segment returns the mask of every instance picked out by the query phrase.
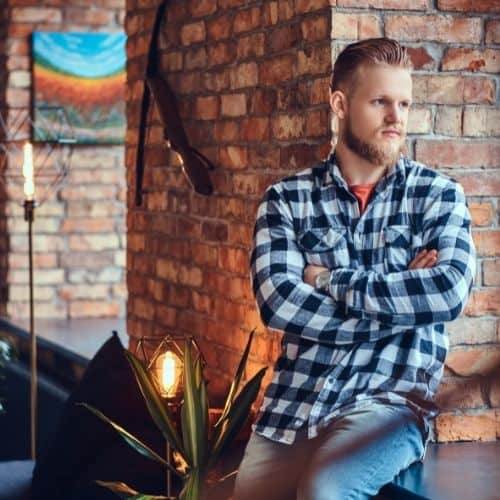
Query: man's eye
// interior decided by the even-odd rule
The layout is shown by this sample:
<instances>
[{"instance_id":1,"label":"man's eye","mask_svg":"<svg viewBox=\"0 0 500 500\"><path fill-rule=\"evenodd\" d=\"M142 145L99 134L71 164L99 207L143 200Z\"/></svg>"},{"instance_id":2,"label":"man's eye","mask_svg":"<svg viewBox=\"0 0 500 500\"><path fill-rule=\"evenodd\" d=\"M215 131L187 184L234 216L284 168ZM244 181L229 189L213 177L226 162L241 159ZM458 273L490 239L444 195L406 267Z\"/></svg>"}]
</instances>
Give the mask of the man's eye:
<instances>
[{"instance_id":1,"label":"man's eye","mask_svg":"<svg viewBox=\"0 0 500 500\"><path fill-rule=\"evenodd\" d=\"M385 99L379 98L381 99L375 99L373 102L375 103L373 104L382 105L385 103Z\"/></svg>"},{"instance_id":2,"label":"man's eye","mask_svg":"<svg viewBox=\"0 0 500 500\"><path fill-rule=\"evenodd\" d=\"M410 107L410 103L406 101L403 102L401 102L400 105L402 108L408 108Z\"/></svg>"}]
</instances>

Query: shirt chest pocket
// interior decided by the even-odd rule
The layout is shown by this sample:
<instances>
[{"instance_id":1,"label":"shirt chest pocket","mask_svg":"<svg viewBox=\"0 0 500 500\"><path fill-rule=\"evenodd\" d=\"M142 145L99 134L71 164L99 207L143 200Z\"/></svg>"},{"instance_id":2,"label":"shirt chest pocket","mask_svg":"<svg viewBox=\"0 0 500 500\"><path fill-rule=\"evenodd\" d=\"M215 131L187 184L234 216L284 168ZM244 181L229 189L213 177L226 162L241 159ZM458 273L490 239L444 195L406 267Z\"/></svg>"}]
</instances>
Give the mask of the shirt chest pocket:
<instances>
[{"instance_id":1,"label":"shirt chest pocket","mask_svg":"<svg viewBox=\"0 0 500 500\"><path fill-rule=\"evenodd\" d=\"M387 226L384 230L384 264L387 272L393 272L407 270L411 261L422 248L422 240L421 235L413 234L410 226L406 225L397 225L393 226Z\"/></svg>"},{"instance_id":2,"label":"shirt chest pocket","mask_svg":"<svg viewBox=\"0 0 500 500\"><path fill-rule=\"evenodd\" d=\"M346 235L346 229L342 228L332 228L318 229L314 228L305 230L298 235L298 243L308 264L327 267L329 269L333 269L341 267L349 267L350 260Z\"/></svg>"}]
</instances>

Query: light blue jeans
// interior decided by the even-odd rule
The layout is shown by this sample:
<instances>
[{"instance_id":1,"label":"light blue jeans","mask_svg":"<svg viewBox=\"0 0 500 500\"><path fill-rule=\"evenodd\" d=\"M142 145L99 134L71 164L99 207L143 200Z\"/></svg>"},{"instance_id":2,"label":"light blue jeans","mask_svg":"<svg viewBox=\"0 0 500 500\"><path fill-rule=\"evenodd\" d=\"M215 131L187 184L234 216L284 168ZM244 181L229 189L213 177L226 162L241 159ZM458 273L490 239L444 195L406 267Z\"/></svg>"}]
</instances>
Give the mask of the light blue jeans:
<instances>
[{"instance_id":1,"label":"light blue jeans","mask_svg":"<svg viewBox=\"0 0 500 500\"><path fill-rule=\"evenodd\" d=\"M300 431L296 441L291 445L281 444L255 434L250 437L236 480L234 500L364 500L376 495L384 485L391 482L398 473L423 457L424 445L422 433L416 417L410 409L402 406L391 406L376 402L368 406L346 413L332 421L316 439L308 440L305 431Z\"/></svg>"}]
</instances>

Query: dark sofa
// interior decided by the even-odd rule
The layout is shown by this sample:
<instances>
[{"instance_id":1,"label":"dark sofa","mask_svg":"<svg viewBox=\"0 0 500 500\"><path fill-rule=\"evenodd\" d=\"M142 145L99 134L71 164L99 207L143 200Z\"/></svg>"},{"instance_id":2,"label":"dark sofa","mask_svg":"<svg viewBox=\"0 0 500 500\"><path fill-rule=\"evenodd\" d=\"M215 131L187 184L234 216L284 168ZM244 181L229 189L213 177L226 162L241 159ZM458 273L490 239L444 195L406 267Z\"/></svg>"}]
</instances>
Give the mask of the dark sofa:
<instances>
[{"instance_id":1,"label":"dark sofa","mask_svg":"<svg viewBox=\"0 0 500 500\"><path fill-rule=\"evenodd\" d=\"M5 376L6 398L6 413L0 416L0 500L23 500L30 497L29 492L34 464L30 459L30 437L29 433L30 423L29 399L30 395L30 376L28 367L23 362L15 361L7 364ZM39 372L38 379L38 414L37 423L38 431L37 454L43 453L54 434L65 402L69 395L70 388Z\"/></svg>"}]
</instances>

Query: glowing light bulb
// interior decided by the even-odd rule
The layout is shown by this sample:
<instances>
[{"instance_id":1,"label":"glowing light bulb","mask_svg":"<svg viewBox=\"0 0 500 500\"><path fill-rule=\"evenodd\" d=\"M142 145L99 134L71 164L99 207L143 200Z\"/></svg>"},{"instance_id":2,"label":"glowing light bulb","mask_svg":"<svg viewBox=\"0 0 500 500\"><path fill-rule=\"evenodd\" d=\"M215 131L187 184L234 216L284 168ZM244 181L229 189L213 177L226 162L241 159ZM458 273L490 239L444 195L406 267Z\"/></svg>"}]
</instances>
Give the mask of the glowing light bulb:
<instances>
[{"instance_id":1,"label":"glowing light bulb","mask_svg":"<svg viewBox=\"0 0 500 500\"><path fill-rule=\"evenodd\" d=\"M175 392L176 382L176 360L174 355L171 351L167 351L164 356L162 361L161 378L162 388L164 393L169 396Z\"/></svg>"},{"instance_id":2,"label":"glowing light bulb","mask_svg":"<svg viewBox=\"0 0 500 500\"><path fill-rule=\"evenodd\" d=\"M33 148L31 143L27 142L23 146L23 162L22 171L24 178L24 191L25 199L30 201L34 199L35 189L34 171L33 160Z\"/></svg>"}]
</instances>

